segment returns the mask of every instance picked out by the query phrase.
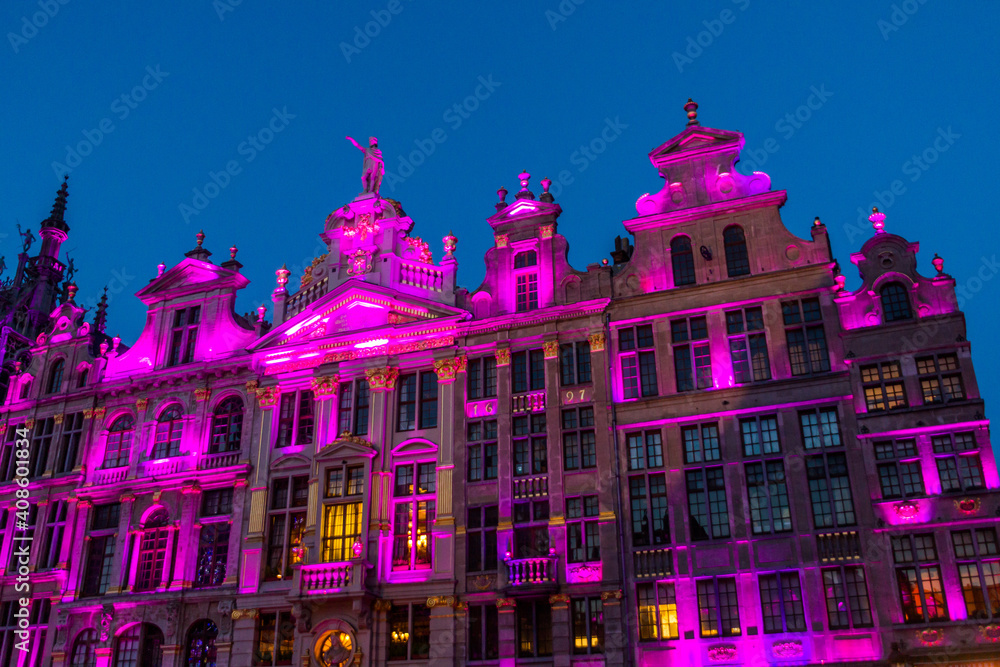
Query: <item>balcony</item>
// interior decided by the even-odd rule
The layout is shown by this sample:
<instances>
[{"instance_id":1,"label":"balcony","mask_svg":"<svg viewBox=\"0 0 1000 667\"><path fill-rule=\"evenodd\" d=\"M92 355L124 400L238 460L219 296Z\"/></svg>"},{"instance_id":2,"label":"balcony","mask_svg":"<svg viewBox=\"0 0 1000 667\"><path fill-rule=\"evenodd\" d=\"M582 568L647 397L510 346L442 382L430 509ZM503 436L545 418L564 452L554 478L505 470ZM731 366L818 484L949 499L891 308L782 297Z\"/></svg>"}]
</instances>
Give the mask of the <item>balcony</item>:
<instances>
[{"instance_id":1,"label":"balcony","mask_svg":"<svg viewBox=\"0 0 1000 667\"><path fill-rule=\"evenodd\" d=\"M145 477L156 477L178 473L188 469L187 463L191 460L189 456L175 456L174 457L164 458L148 461L142 463L140 476Z\"/></svg>"},{"instance_id":2,"label":"balcony","mask_svg":"<svg viewBox=\"0 0 1000 667\"><path fill-rule=\"evenodd\" d=\"M241 451L237 451L208 454L204 456L199 460L198 467L199 470L207 470L223 468L234 466L239 464Z\"/></svg>"},{"instance_id":3,"label":"balcony","mask_svg":"<svg viewBox=\"0 0 1000 667\"><path fill-rule=\"evenodd\" d=\"M336 562L304 564L296 568L295 576L298 580L298 585L293 585L292 590L298 588L300 594L310 596L340 594L351 592L361 592L364 586L365 570L372 566L362 561Z\"/></svg>"},{"instance_id":4,"label":"balcony","mask_svg":"<svg viewBox=\"0 0 1000 667\"><path fill-rule=\"evenodd\" d=\"M856 531L838 532L816 534L818 556L821 562L838 562L860 560L863 556L859 537Z\"/></svg>"},{"instance_id":5,"label":"balcony","mask_svg":"<svg viewBox=\"0 0 1000 667\"><path fill-rule=\"evenodd\" d=\"M408 285L418 289L439 292L443 291L445 280L444 272L434 265L420 262L412 262L405 260L399 260L398 269L398 279L401 284Z\"/></svg>"},{"instance_id":6,"label":"balcony","mask_svg":"<svg viewBox=\"0 0 1000 667\"><path fill-rule=\"evenodd\" d=\"M513 414L534 412L543 412L545 409L545 390L522 394L518 394L511 397L511 411Z\"/></svg>"},{"instance_id":7,"label":"balcony","mask_svg":"<svg viewBox=\"0 0 1000 667\"><path fill-rule=\"evenodd\" d=\"M514 559L508 555L505 559L508 571L508 587L535 587L548 584L554 586L557 582L556 574L558 557L553 548L548 556Z\"/></svg>"},{"instance_id":8,"label":"balcony","mask_svg":"<svg viewBox=\"0 0 1000 667\"><path fill-rule=\"evenodd\" d=\"M125 466L95 470L93 476L93 484L99 486L112 484L123 481L127 478L129 470L129 465Z\"/></svg>"},{"instance_id":9,"label":"balcony","mask_svg":"<svg viewBox=\"0 0 1000 667\"><path fill-rule=\"evenodd\" d=\"M513 481L513 498L518 499L524 499L536 497L543 497L548 495L548 475L525 477L515 477Z\"/></svg>"},{"instance_id":10,"label":"balcony","mask_svg":"<svg viewBox=\"0 0 1000 667\"><path fill-rule=\"evenodd\" d=\"M662 578L673 574L673 567L672 550L668 548L660 548L637 551L633 552L633 568L636 578Z\"/></svg>"}]
</instances>

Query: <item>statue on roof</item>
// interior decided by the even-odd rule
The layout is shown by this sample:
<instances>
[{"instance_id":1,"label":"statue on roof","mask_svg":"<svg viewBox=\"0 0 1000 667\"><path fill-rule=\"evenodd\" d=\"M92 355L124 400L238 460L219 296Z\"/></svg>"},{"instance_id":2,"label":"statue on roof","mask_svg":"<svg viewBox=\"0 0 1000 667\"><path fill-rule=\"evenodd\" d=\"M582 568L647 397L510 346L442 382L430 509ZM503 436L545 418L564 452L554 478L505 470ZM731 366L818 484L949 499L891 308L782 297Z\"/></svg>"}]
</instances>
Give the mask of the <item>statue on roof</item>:
<instances>
[{"instance_id":1,"label":"statue on roof","mask_svg":"<svg viewBox=\"0 0 1000 667\"><path fill-rule=\"evenodd\" d=\"M24 238L23 245L23 252L27 253L34 242L36 240L30 229L30 228L22 232L19 223L17 224L18 234Z\"/></svg>"},{"instance_id":2,"label":"statue on roof","mask_svg":"<svg viewBox=\"0 0 1000 667\"><path fill-rule=\"evenodd\" d=\"M75 275L76 271L74 264L74 260L70 256L68 252L66 255L68 262L66 267L65 278L65 283L72 283Z\"/></svg>"},{"instance_id":3,"label":"statue on roof","mask_svg":"<svg viewBox=\"0 0 1000 667\"><path fill-rule=\"evenodd\" d=\"M369 137L369 148L362 148L352 137L346 136L347 140L351 142L356 148L364 153L364 158L362 175L363 193L378 193L384 171L384 162L381 151L378 147L378 141L376 137Z\"/></svg>"}]
</instances>

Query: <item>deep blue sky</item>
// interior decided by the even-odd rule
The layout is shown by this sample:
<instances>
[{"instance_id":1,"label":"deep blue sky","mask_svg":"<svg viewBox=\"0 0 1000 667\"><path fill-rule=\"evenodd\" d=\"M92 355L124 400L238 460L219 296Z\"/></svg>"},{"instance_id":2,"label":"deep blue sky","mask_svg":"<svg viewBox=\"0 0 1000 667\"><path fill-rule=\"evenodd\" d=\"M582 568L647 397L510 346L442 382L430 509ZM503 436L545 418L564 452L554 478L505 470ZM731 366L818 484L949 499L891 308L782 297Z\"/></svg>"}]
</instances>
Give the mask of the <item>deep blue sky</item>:
<instances>
[{"instance_id":1,"label":"deep blue sky","mask_svg":"<svg viewBox=\"0 0 1000 667\"><path fill-rule=\"evenodd\" d=\"M474 289L484 276L483 254L492 242L488 224L498 185L516 191L516 174L526 167L537 181L567 169L574 180L556 196L564 210L560 230L571 242L571 261L579 268L607 256L638 196L662 185L646 153L684 128L683 102L694 97L704 126L740 130L775 187L790 192L782 217L792 232L807 237L813 216L822 216L851 287L859 283L848 257L871 233L858 214L898 180L896 200L883 202L888 230L921 242L920 269L929 275L934 251L970 297L965 304L980 384L989 404L1000 398L991 379L1000 375L1000 356L990 345L997 323L997 236L992 229L997 189L992 158L997 152L998 3L925 1L808 3L796 8L753 0L698 2L482 2L455 6L399 0L399 14L386 11L392 3L272 3L231 0L145 3L69 1L48 19L35 1L10 0L0 8L0 155L0 253L16 264L15 221L34 229L47 216L58 181L52 162L67 164L67 145L75 146L97 127L114 127L71 173L68 244L78 268L79 300L89 304L111 283L110 333L133 341L143 325L143 307L132 295L154 275L157 262L177 263L202 227L218 262L235 242L252 283L238 306L244 312L268 299L280 264L298 269L316 253L325 216L359 192L360 155L343 138L378 135L392 173L421 140L446 137L404 181L382 191L401 202L439 258L442 237L452 228L459 238L460 284ZM178 208L234 160L240 172L188 223ZM261 152L241 144L271 122L275 109L294 116ZM620 133L594 161L573 154L601 134L610 118ZM494 81L475 111L463 118L446 111L476 92L481 80ZM344 54L374 13L389 22L363 48ZM816 90L824 92L803 124L785 122ZM132 109L120 99L145 80L150 89ZM907 161L929 149L935 161L924 170ZM768 138L777 151L759 160Z\"/></svg>"}]
</instances>

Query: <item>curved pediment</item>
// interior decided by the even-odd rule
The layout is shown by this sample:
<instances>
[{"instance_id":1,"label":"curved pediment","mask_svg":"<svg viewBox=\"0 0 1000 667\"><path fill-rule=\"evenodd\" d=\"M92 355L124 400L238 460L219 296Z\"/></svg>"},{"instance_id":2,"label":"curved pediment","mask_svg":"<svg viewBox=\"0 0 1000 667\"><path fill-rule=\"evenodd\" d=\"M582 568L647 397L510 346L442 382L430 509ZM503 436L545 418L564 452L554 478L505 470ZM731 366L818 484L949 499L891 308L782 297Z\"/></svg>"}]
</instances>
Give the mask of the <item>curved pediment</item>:
<instances>
[{"instance_id":1,"label":"curved pediment","mask_svg":"<svg viewBox=\"0 0 1000 667\"><path fill-rule=\"evenodd\" d=\"M324 446L318 453L316 457L317 460L324 459L349 458L356 457L373 458L377 455L377 451L372 444L372 443L360 437L347 434L342 434L337 439Z\"/></svg>"},{"instance_id":2,"label":"curved pediment","mask_svg":"<svg viewBox=\"0 0 1000 667\"><path fill-rule=\"evenodd\" d=\"M272 463L272 469L300 468L308 466L310 462L308 458L298 453L293 454L287 454L280 457Z\"/></svg>"},{"instance_id":3,"label":"curved pediment","mask_svg":"<svg viewBox=\"0 0 1000 667\"><path fill-rule=\"evenodd\" d=\"M398 445L391 451L394 458L411 455L436 454L438 450L438 446L432 442L426 439L416 438L404 442Z\"/></svg>"}]
</instances>

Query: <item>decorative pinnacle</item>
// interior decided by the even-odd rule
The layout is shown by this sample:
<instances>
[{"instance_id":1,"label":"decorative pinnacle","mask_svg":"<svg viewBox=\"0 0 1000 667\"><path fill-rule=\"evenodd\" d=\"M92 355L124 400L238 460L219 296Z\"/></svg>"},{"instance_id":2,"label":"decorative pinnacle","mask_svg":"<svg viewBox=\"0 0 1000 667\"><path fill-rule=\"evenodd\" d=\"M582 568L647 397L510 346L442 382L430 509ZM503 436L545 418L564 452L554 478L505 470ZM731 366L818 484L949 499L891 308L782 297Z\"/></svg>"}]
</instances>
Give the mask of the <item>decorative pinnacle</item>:
<instances>
[{"instance_id":1,"label":"decorative pinnacle","mask_svg":"<svg viewBox=\"0 0 1000 667\"><path fill-rule=\"evenodd\" d=\"M517 176L520 180L521 188L521 192L524 192L528 190L528 184L531 176L532 175L525 170Z\"/></svg>"},{"instance_id":2,"label":"decorative pinnacle","mask_svg":"<svg viewBox=\"0 0 1000 667\"><path fill-rule=\"evenodd\" d=\"M78 286L74 283L69 283L67 286L67 302L74 303L74 299L76 294L78 290Z\"/></svg>"},{"instance_id":3,"label":"decorative pinnacle","mask_svg":"<svg viewBox=\"0 0 1000 667\"><path fill-rule=\"evenodd\" d=\"M689 98L687 103L683 107L687 114L688 119L687 126L696 126L701 125L697 119L697 110L699 105Z\"/></svg>"},{"instance_id":4,"label":"decorative pinnacle","mask_svg":"<svg viewBox=\"0 0 1000 667\"><path fill-rule=\"evenodd\" d=\"M820 226L823 224L822 223L819 216L816 216L813 223L815 227L816 226Z\"/></svg>"},{"instance_id":5,"label":"decorative pinnacle","mask_svg":"<svg viewBox=\"0 0 1000 667\"><path fill-rule=\"evenodd\" d=\"M54 227L62 229L66 231L67 227L64 218L67 203L68 191L67 185L68 181L68 175L64 175L64 180L58 191L49 217L40 225L43 227Z\"/></svg>"},{"instance_id":6,"label":"decorative pinnacle","mask_svg":"<svg viewBox=\"0 0 1000 667\"><path fill-rule=\"evenodd\" d=\"M543 188L543 193L548 193L552 183L551 179L545 177L540 182Z\"/></svg>"},{"instance_id":7,"label":"decorative pinnacle","mask_svg":"<svg viewBox=\"0 0 1000 667\"><path fill-rule=\"evenodd\" d=\"M453 253L457 246L457 239L454 235L452 231L449 231L449 234L442 239L444 245L445 257L453 257Z\"/></svg>"},{"instance_id":8,"label":"decorative pinnacle","mask_svg":"<svg viewBox=\"0 0 1000 667\"><path fill-rule=\"evenodd\" d=\"M238 251L238 250L237 246L233 245L229 250L230 250L230 255L232 260L235 260L236 255Z\"/></svg>"},{"instance_id":9,"label":"decorative pinnacle","mask_svg":"<svg viewBox=\"0 0 1000 667\"><path fill-rule=\"evenodd\" d=\"M204 230L200 230L196 236L197 246L199 249L202 245L204 240L205 240L206 236L203 231Z\"/></svg>"},{"instance_id":10,"label":"decorative pinnacle","mask_svg":"<svg viewBox=\"0 0 1000 667\"><path fill-rule=\"evenodd\" d=\"M936 252L933 258L932 263L940 276L943 272L943 268L944 260Z\"/></svg>"},{"instance_id":11,"label":"decorative pinnacle","mask_svg":"<svg viewBox=\"0 0 1000 667\"><path fill-rule=\"evenodd\" d=\"M158 272L157 277L158 278L162 277L166 267L166 263L162 262L157 265Z\"/></svg>"},{"instance_id":12,"label":"decorative pinnacle","mask_svg":"<svg viewBox=\"0 0 1000 667\"><path fill-rule=\"evenodd\" d=\"M284 289L284 288L288 281L288 278L291 272L288 269L286 264L283 264L283 266L275 272L277 279L277 284L279 289Z\"/></svg>"},{"instance_id":13,"label":"decorative pinnacle","mask_svg":"<svg viewBox=\"0 0 1000 667\"><path fill-rule=\"evenodd\" d=\"M500 203L505 203L505 199L509 191L503 186L498 189L497 193Z\"/></svg>"},{"instance_id":14,"label":"decorative pinnacle","mask_svg":"<svg viewBox=\"0 0 1000 667\"><path fill-rule=\"evenodd\" d=\"M266 305L262 304L256 310L258 316L257 323L263 323L265 315L267 309Z\"/></svg>"},{"instance_id":15,"label":"decorative pinnacle","mask_svg":"<svg viewBox=\"0 0 1000 667\"><path fill-rule=\"evenodd\" d=\"M870 222L871 222L876 233L884 233L884 221L886 217L884 213L879 212L878 207L874 206L872 209L873 213L868 218Z\"/></svg>"}]
</instances>

